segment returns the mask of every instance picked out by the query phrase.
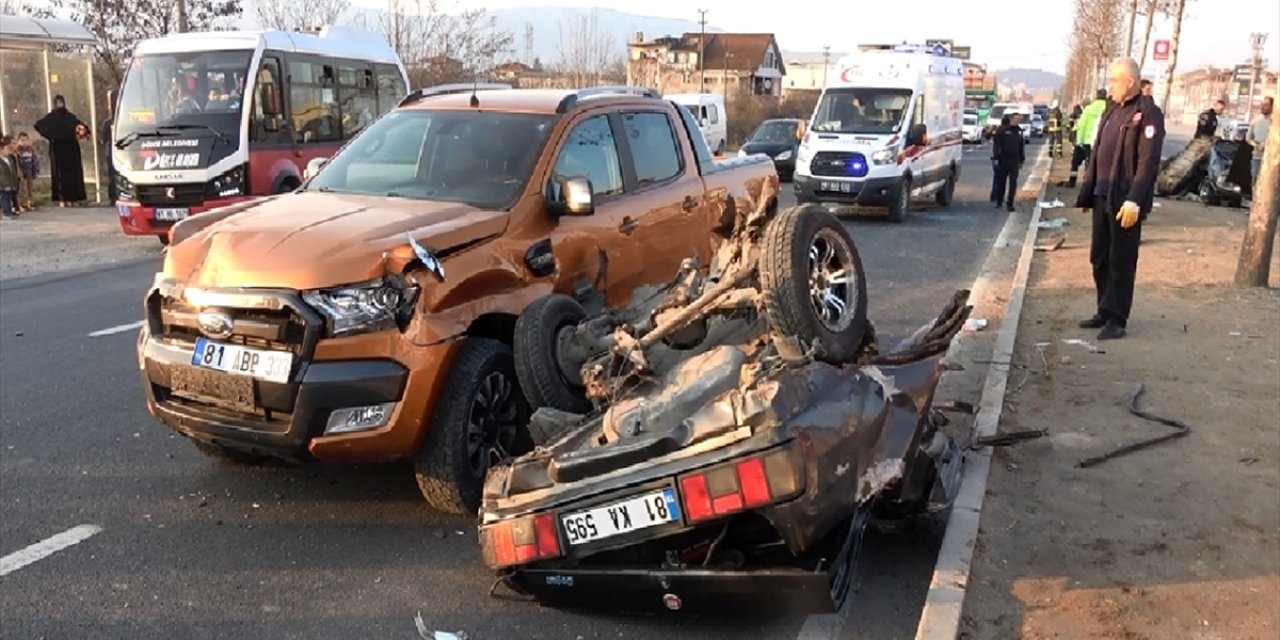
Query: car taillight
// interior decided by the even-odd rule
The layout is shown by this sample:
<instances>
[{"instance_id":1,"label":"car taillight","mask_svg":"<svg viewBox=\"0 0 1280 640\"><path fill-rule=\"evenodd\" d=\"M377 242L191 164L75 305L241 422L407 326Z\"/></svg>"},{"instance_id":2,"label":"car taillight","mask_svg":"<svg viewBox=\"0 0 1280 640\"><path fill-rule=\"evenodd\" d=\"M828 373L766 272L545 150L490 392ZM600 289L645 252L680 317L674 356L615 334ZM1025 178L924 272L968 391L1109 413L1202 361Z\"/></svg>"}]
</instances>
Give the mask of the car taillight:
<instances>
[{"instance_id":1,"label":"car taillight","mask_svg":"<svg viewBox=\"0 0 1280 640\"><path fill-rule=\"evenodd\" d=\"M552 514L546 513L497 523L482 529L481 540L486 563L495 568L526 563L561 556L558 534Z\"/></svg>"},{"instance_id":2,"label":"car taillight","mask_svg":"<svg viewBox=\"0 0 1280 640\"><path fill-rule=\"evenodd\" d=\"M689 522L695 522L773 504L797 496L803 489L802 465L796 458L793 448L788 447L767 454L734 461L681 477L679 483L686 516Z\"/></svg>"}]
</instances>

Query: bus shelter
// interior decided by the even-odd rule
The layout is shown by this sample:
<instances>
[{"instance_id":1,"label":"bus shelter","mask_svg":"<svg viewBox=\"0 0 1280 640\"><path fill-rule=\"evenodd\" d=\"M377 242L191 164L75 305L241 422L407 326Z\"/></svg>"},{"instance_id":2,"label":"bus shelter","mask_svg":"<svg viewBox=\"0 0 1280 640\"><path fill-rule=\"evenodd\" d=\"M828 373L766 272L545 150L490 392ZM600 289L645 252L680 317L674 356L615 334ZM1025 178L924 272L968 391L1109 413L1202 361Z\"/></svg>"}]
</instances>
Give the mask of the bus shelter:
<instances>
[{"instance_id":1,"label":"bus shelter","mask_svg":"<svg viewBox=\"0 0 1280 640\"><path fill-rule=\"evenodd\" d=\"M89 125L91 135L87 141L81 141L81 156L86 180L93 178L98 202L103 198L103 175L100 169L96 86L93 77L93 47L98 44L96 37L84 26L71 20L34 18L26 16L0 15L0 131L12 135L27 131L41 152L41 175L49 175L48 147L34 129L34 124L52 109L54 95L63 95L68 109Z\"/></svg>"}]
</instances>

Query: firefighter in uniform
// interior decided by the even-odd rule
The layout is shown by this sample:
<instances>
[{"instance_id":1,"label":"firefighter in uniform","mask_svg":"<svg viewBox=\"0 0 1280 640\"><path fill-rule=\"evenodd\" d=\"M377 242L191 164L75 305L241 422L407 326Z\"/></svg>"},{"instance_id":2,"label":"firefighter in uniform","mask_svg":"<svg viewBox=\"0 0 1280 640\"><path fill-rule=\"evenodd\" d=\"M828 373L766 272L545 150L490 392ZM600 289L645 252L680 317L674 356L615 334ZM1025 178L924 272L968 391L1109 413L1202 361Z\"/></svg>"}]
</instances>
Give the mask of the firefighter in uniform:
<instances>
[{"instance_id":1,"label":"firefighter in uniform","mask_svg":"<svg viewBox=\"0 0 1280 640\"><path fill-rule=\"evenodd\" d=\"M1063 140L1062 133L1062 112L1056 105L1050 112L1048 122L1048 130L1050 146L1049 151L1050 157L1061 157Z\"/></svg>"},{"instance_id":2,"label":"firefighter in uniform","mask_svg":"<svg viewBox=\"0 0 1280 640\"><path fill-rule=\"evenodd\" d=\"M1098 340L1122 338L1125 334L1133 299L1142 226L1152 208L1165 131L1163 114L1151 98L1142 94L1139 87L1138 64L1130 58L1121 58L1111 65L1108 81L1110 100L1097 126L1097 133L1077 197L1076 206L1092 213L1092 236L1090 258L1096 290L1097 312L1079 323L1081 327L1101 329Z\"/></svg>"}]
</instances>

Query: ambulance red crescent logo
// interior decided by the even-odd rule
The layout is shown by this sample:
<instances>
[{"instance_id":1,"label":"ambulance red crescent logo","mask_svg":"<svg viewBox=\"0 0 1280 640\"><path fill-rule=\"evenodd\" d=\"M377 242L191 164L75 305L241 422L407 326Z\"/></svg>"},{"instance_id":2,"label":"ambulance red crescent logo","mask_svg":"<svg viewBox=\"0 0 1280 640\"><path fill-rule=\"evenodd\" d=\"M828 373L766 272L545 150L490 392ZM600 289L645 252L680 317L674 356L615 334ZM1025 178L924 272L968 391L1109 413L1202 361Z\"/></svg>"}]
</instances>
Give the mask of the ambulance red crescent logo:
<instances>
[{"instance_id":1,"label":"ambulance red crescent logo","mask_svg":"<svg viewBox=\"0 0 1280 640\"><path fill-rule=\"evenodd\" d=\"M851 75L858 71L858 67L847 67L841 71L840 77L841 81L846 83L851 82Z\"/></svg>"}]
</instances>

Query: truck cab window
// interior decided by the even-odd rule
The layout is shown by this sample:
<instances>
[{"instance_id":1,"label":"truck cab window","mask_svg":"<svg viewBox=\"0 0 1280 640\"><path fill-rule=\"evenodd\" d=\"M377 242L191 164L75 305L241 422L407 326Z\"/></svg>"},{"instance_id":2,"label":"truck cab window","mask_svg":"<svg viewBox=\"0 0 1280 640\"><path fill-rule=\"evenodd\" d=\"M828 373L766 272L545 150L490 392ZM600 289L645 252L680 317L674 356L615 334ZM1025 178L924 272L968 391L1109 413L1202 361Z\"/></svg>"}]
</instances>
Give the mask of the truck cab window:
<instances>
[{"instance_id":1,"label":"truck cab window","mask_svg":"<svg viewBox=\"0 0 1280 640\"><path fill-rule=\"evenodd\" d=\"M590 117L578 124L568 136L557 159L554 170L555 177L584 177L592 182L594 196L601 197L619 194L624 190L616 144L606 115Z\"/></svg>"},{"instance_id":2,"label":"truck cab window","mask_svg":"<svg viewBox=\"0 0 1280 640\"><path fill-rule=\"evenodd\" d=\"M638 185L642 187L666 181L679 175L681 170L681 159L670 122L666 114L654 112L623 113L623 121L635 168Z\"/></svg>"}]
</instances>

